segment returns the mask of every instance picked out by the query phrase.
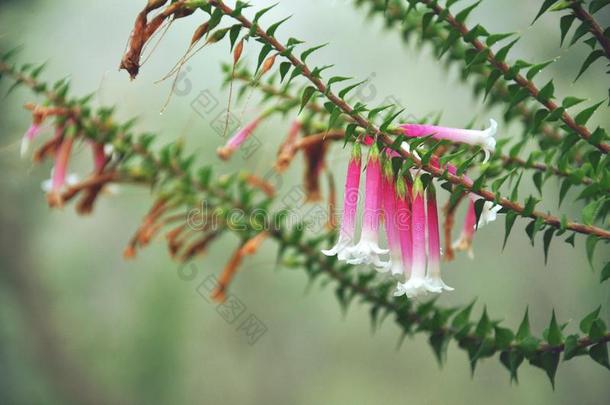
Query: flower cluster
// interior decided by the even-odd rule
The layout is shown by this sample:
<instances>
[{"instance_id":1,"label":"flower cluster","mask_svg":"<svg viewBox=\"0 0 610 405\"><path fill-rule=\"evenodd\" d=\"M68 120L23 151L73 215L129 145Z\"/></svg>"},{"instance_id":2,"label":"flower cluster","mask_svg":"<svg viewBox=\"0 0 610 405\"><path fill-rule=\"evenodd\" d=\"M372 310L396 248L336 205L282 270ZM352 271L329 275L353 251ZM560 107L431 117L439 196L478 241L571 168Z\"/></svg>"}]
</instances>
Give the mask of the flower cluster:
<instances>
[{"instance_id":1,"label":"flower cluster","mask_svg":"<svg viewBox=\"0 0 610 405\"><path fill-rule=\"evenodd\" d=\"M21 143L21 152L22 158L26 155L31 144L35 142L43 131L44 121L51 117L56 117L54 136L35 151L34 160L39 162L50 156L54 161L50 179L42 181L42 189L46 192L49 205L53 207L59 207L63 205L68 188L75 185L79 182L79 178L76 174L68 173L70 158L74 150L75 140L84 138L74 119L69 118L73 112L66 108L60 108L26 105L27 108L32 110L33 122L23 136ZM112 155L112 148L111 144L105 144L92 141L88 141L93 155L93 176L101 175ZM91 188L92 193L94 188L98 189L91 196L92 200L86 199L88 203L82 206L82 212L90 212L89 206L104 184L100 186Z\"/></svg>"},{"instance_id":2,"label":"flower cluster","mask_svg":"<svg viewBox=\"0 0 610 405\"><path fill-rule=\"evenodd\" d=\"M414 298L430 293L440 293L454 290L441 279L440 263L441 257L438 208L435 186L432 181L423 179L419 172L409 171L396 173L392 164L393 152L382 153L376 144L367 138L364 143L370 145L365 175L364 205L362 216L362 228L359 238L356 242L356 228L362 159L361 145L358 141L354 144L348 166L346 178L342 220L336 245L322 253L354 265L372 265L378 272L388 272L394 276L404 277L404 282L398 282L394 295ZM491 120L491 127L483 132L413 124L402 125L402 129L407 136L414 137L430 136L482 146L487 156L495 151L496 122ZM454 244L456 250L470 251L475 229L493 220L501 207L485 202L477 225L474 201L481 197L471 195L462 235ZM380 226L385 228L387 248L380 247ZM455 172L455 167L447 167L448 171ZM440 165L438 159L434 159L433 164Z\"/></svg>"}]
</instances>

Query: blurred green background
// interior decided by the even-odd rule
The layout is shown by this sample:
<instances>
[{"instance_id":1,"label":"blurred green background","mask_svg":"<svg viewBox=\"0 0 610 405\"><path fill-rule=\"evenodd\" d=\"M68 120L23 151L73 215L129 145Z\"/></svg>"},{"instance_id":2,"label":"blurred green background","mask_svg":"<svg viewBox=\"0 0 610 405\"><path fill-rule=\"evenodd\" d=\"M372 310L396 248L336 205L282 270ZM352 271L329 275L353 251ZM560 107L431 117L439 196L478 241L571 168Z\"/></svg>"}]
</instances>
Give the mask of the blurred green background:
<instances>
[{"instance_id":1,"label":"blurred green background","mask_svg":"<svg viewBox=\"0 0 610 405\"><path fill-rule=\"evenodd\" d=\"M189 272L170 260L161 239L139 254L134 262L124 262L121 252L151 203L146 189L122 187L119 194L101 199L92 217L77 217L71 207L50 211L39 185L49 175L50 163L38 167L18 158L19 141L31 118L20 106L36 99L23 88L4 98L9 82L2 82L0 104L0 403L77 403L82 402L164 404L168 403L375 404L381 403L464 404L488 402L500 404L603 404L610 398L609 372L585 357L560 366L554 392L543 371L524 365L520 370L520 385L510 385L508 373L497 360L483 360L472 378L466 354L450 344L447 364L440 369L424 336L407 339L398 351L399 330L388 320L372 335L367 308L355 304L344 317L331 289L308 285L304 271L274 268L274 245L267 241L261 254L247 259L231 290L269 329L253 346L237 328L238 322L229 325L196 290L205 277L220 272L237 242L230 234L214 244L207 257L196 260L197 271L189 281ZM257 133L264 145L254 157L222 166L213 153L223 140L210 128L211 117L201 118L189 105L205 89L226 106L229 90L221 88L220 62L231 60L224 46L211 47L193 59L180 89L163 115L159 114L172 82L155 83L183 53L200 18L178 20L133 83L117 67L135 16L145 1L4 1L0 1L0 49L23 45L20 62L49 62L44 79L71 78L75 96L96 91L95 104L117 105L119 118L140 117L138 129L158 131L164 143L182 137L199 155L199 163L213 163L221 173L244 167L264 174L290 122L277 119L265 123ZM429 48L403 44L396 33L384 32L380 18L368 19L348 1L283 1L266 17L269 22L293 13L294 17L280 29L280 38L298 37L312 44L332 42L310 59L318 64L335 63L338 74L371 79L370 104L380 104L386 96L395 96L415 117L442 111L445 125L464 126L475 117L480 126L491 116L501 117L501 111L489 112L458 77L456 68L447 71L432 56ZM486 305L491 316L516 329L528 304L534 330L540 335L554 308L561 320L571 320L567 330L576 331L578 320L601 303L605 320L610 321L608 284L600 286L585 257L582 237L575 250L555 239L546 268L541 246L531 247L519 221L506 249L502 252L503 218L477 234L474 262L463 256L444 266L446 281L457 290L440 298L442 304L464 304L477 297L477 314ZM541 61L560 56L559 60L539 76L540 84L555 76L557 92L598 100L606 97L607 79L599 62L576 84L571 83L586 51L586 44L559 50L558 16L551 14L529 26L540 1L493 0L485 3L470 17L496 32L518 31L523 37L512 56ZM335 146L329 160L338 179L343 178L345 152ZM557 182L546 183L547 209L556 210ZM300 161L284 176L286 190L300 181ZM87 170L89 154L84 151L73 162L72 171ZM255 95L246 107L244 119L253 118L258 110ZM519 137L519 126L501 127L502 137ZM579 218L580 203L563 205L568 216ZM600 244L595 261L608 260L608 251ZM593 117L609 128L607 109ZM245 54L251 62L257 55L255 48ZM256 8L272 3L254 0Z\"/></svg>"}]
</instances>

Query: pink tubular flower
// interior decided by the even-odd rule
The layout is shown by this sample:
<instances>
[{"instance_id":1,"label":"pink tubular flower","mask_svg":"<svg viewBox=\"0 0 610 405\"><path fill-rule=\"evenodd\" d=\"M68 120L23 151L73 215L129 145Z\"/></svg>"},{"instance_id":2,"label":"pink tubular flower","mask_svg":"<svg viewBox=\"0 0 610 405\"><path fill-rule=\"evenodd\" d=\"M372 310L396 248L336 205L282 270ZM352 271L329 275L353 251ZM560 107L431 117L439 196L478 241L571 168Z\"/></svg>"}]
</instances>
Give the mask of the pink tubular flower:
<instances>
[{"instance_id":1,"label":"pink tubular flower","mask_svg":"<svg viewBox=\"0 0 610 405\"><path fill-rule=\"evenodd\" d=\"M413 258L412 231L411 190L412 186L406 183L403 177L399 176L396 183L397 201L396 223L402 255L403 272L406 278L410 277Z\"/></svg>"},{"instance_id":2,"label":"pink tubular flower","mask_svg":"<svg viewBox=\"0 0 610 405\"><path fill-rule=\"evenodd\" d=\"M34 139L38 136L41 130L41 125L39 124L33 123L28 129L22 138L20 153L21 157L25 156L29 149L29 146Z\"/></svg>"},{"instance_id":3,"label":"pink tubular flower","mask_svg":"<svg viewBox=\"0 0 610 405\"><path fill-rule=\"evenodd\" d=\"M426 287L429 292L440 293L444 290L447 291L453 291L454 289L446 285L441 278L440 263L440 242L439 229L438 210L436 198L436 193L433 184L430 184L427 189L427 206L428 240L428 265L426 281Z\"/></svg>"},{"instance_id":4,"label":"pink tubular flower","mask_svg":"<svg viewBox=\"0 0 610 405\"><path fill-rule=\"evenodd\" d=\"M65 185L67 171L69 159L71 152L73 141L73 137L66 137L62 142L57 152L53 173L52 184L52 192L60 192Z\"/></svg>"},{"instance_id":5,"label":"pink tubular flower","mask_svg":"<svg viewBox=\"0 0 610 405\"><path fill-rule=\"evenodd\" d=\"M365 203L361 238L357 245L348 250L349 259L346 261L351 264L373 264L376 268L382 268L387 267L387 263L380 259L379 255L388 253L388 250L380 248L378 244L378 234L381 210L380 211L381 199L381 176L380 153L375 143L370 149L366 172Z\"/></svg>"},{"instance_id":6,"label":"pink tubular flower","mask_svg":"<svg viewBox=\"0 0 610 405\"><path fill-rule=\"evenodd\" d=\"M397 288L394 294L396 296L406 295L409 298L415 298L427 292L426 285L426 218L423 185L418 175L414 182L412 196L413 194L412 205L412 244L413 250L412 265L412 269L409 279L404 283L398 283Z\"/></svg>"},{"instance_id":7,"label":"pink tubular flower","mask_svg":"<svg viewBox=\"0 0 610 405\"><path fill-rule=\"evenodd\" d=\"M483 198L470 193L469 203L463 228L460 237L452 244L452 248L457 251L467 251L470 258L473 259L474 257L472 246L475 230L484 226L496 220L498 211L500 211L502 207L491 202L487 201L484 204L477 224L475 208L475 202Z\"/></svg>"},{"instance_id":8,"label":"pink tubular flower","mask_svg":"<svg viewBox=\"0 0 610 405\"><path fill-rule=\"evenodd\" d=\"M400 127L406 137L420 137L431 136L435 139L440 140L446 140L480 146L484 150L485 156L485 162L489 159L490 155L495 151L496 143L495 137L497 130L497 122L491 118L490 123L490 127L484 130L472 130L451 128L431 125L415 124L405 124Z\"/></svg>"},{"instance_id":9,"label":"pink tubular flower","mask_svg":"<svg viewBox=\"0 0 610 405\"><path fill-rule=\"evenodd\" d=\"M217 153L220 158L224 160L228 160L235 151L240 148L243 143L250 137L262 120L263 116L260 116L239 130L236 134L231 137L223 147L218 148Z\"/></svg>"},{"instance_id":10,"label":"pink tubular flower","mask_svg":"<svg viewBox=\"0 0 610 405\"><path fill-rule=\"evenodd\" d=\"M472 247L472 241L473 241L476 223L476 215L475 210L474 203L470 198L463 227L460 237L452 244L452 248L457 251L467 251L470 258L474 258Z\"/></svg>"},{"instance_id":11,"label":"pink tubular flower","mask_svg":"<svg viewBox=\"0 0 610 405\"><path fill-rule=\"evenodd\" d=\"M284 172L288 167L297 153L297 144L302 127L301 122L296 118L292 123L288 134L286 138L280 146L278 151L275 169L280 173Z\"/></svg>"},{"instance_id":12,"label":"pink tubular flower","mask_svg":"<svg viewBox=\"0 0 610 405\"><path fill-rule=\"evenodd\" d=\"M48 201L51 206L61 206L63 203L61 194L66 184L67 172L69 160L73 144L74 138L69 136L66 136L61 143L56 154L54 167L52 171L51 186L48 196Z\"/></svg>"},{"instance_id":13,"label":"pink tubular flower","mask_svg":"<svg viewBox=\"0 0 610 405\"><path fill-rule=\"evenodd\" d=\"M344 198L342 222L338 239L335 245L330 250L322 250L323 254L329 256L337 255L339 260L345 260L348 258L347 251L352 246L355 236L356 217L359 193L359 188L361 172L361 147L359 143L355 143L353 147L348 167L346 178Z\"/></svg>"},{"instance_id":14,"label":"pink tubular flower","mask_svg":"<svg viewBox=\"0 0 610 405\"><path fill-rule=\"evenodd\" d=\"M384 215L386 232L391 261L386 268L380 270L386 271L390 270L392 275L399 275L403 273L403 265L401 249L401 244L398 225L398 197L396 192L396 188L394 180L394 175L390 158L385 159L383 166L382 193L382 203Z\"/></svg>"},{"instance_id":15,"label":"pink tubular flower","mask_svg":"<svg viewBox=\"0 0 610 405\"><path fill-rule=\"evenodd\" d=\"M105 150L105 145L97 142L92 142L91 145L93 154L94 170L99 173L102 172L107 162L107 158Z\"/></svg>"}]
</instances>

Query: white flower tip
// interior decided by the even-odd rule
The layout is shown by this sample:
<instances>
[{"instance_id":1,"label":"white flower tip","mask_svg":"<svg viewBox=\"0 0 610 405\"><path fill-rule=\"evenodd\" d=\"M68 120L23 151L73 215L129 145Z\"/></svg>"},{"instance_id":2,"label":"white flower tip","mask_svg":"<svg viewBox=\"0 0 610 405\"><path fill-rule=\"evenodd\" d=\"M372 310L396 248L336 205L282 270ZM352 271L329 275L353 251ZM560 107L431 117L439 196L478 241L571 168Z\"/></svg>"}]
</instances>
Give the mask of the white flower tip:
<instances>
[{"instance_id":1,"label":"white flower tip","mask_svg":"<svg viewBox=\"0 0 610 405\"><path fill-rule=\"evenodd\" d=\"M334 246L329 249L325 250L321 250L321 254L322 253L327 256L337 256L339 260L344 260L349 257L348 251L351 249L350 242L351 239L344 237L343 234L340 234L338 239Z\"/></svg>"},{"instance_id":2,"label":"white flower tip","mask_svg":"<svg viewBox=\"0 0 610 405\"><path fill-rule=\"evenodd\" d=\"M69 173L66 179L66 184L70 186L74 185L78 183L80 179L78 175L74 173Z\"/></svg>"},{"instance_id":3,"label":"white flower tip","mask_svg":"<svg viewBox=\"0 0 610 405\"><path fill-rule=\"evenodd\" d=\"M484 205L478 224L478 229L490 223L495 221L497 218L497 214L502 208L502 206L494 204L491 202L487 201Z\"/></svg>"},{"instance_id":4,"label":"white flower tip","mask_svg":"<svg viewBox=\"0 0 610 405\"><path fill-rule=\"evenodd\" d=\"M21 158L25 157L29 149L30 141L25 137L24 137L21 142L20 153Z\"/></svg>"},{"instance_id":5,"label":"white flower tip","mask_svg":"<svg viewBox=\"0 0 610 405\"><path fill-rule=\"evenodd\" d=\"M489 160L491 156L491 151L486 148L483 149L484 153L484 159L482 163L487 163Z\"/></svg>"},{"instance_id":6,"label":"white flower tip","mask_svg":"<svg viewBox=\"0 0 610 405\"><path fill-rule=\"evenodd\" d=\"M342 261L346 261L351 258L349 251L349 247L345 247L347 248L340 250L337 254L337 256L338 260Z\"/></svg>"},{"instance_id":7,"label":"white flower tip","mask_svg":"<svg viewBox=\"0 0 610 405\"><path fill-rule=\"evenodd\" d=\"M337 253L334 248L330 248L332 249L324 250L320 250L322 251L320 252L326 256L335 256Z\"/></svg>"},{"instance_id":8,"label":"white flower tip","mask_svg":"<svg viewBox=\"0 0 610 405\"><path fill-rule=\"evenodd\" d=\"M52 185L52 181L49 179L48 179L41 182L41 188L43 192L47 193L51 191Z\"/></svg>"},{"instance_id":9,"label":"white flower tip","mask_svg":"<svg viewBox=\"0 0 610 405\"><path fill-rule=\"evenodd\" d=\"M428 292L441 294L444 291L454 291L454 288L450 287L444 283L442 279L439 277L432 277L426 279L425 286Z\"/></svg>"},{"instance_id":10,"label":"white flower tip","mask_svg":"<svg viewBox=\"0 0 610 405\"><path fill-rule=\"evenodd\" d=\"M389 250L380 248L376 242L362 238L359 243L356 245L347 249L347 258L346 262L353 265L368 264L372 264L377 268L381 268L388 267L388 262L383 262L379 257L379 255L388 253Z\"/></svg>"},{"instance_id":11,"label":"white flower tip","mask_svg":"<svg viewBox=\"0 0 610 405\"><path fill-rule=\"evenodd\" d=\"M495 137L496 133L497 133L498 125L497 121L493 119L490 119L490 127L486 130L488 134L488 136L493 137Z\"/></svg>"},{"instance_id":12,"label":"white flower tip","mask_svg":"<svg viewBox=\"0 0 610 405\"><path fill-rule=\"evenodd\" d=\"M51 175L50 179L45 180L41 182L41 189L46 193L50 193L53 189L53 177L54 167L51 171ZM78 175L73 173L71 173L67 175L65 182L65 186L72 186L76 184L80 181L80 179Z\"/></svg>"},{"instance_id":13,"label":"white flower tip","mask_svg":"<svg viewBox=\"0 0 610 405\"><path fill-rule=\"evenodd\" d=\"M104 144L103 150L105 155L108 156L112 155L112 154L114 151L114 146L111 144Z\"/></svg>"},{"instance_id":14,"label":"white flower tip","mask_svg":"<svg viewBox=\"0 0 610 405\"><path fill-rule=\"evenodd\" d=\"M486 163L489 159L492 153L494 153L496 148L496 141L495 137L497 133L498 123L494 119L490 119L490 127L483 131L484 132L484 136L480 146L481 146L483 150L485 155L483 163Z\"/></svg>"},{"instance_id":15,"label":"white flower tip","mask_svg":"<svg viewBox=\"0 0 610 405\"><path fill-rule=\"evenodd\" d=\"M414 299L427 294L428 290L426 287L426 283L425 279L417 277L411 277L407 282L403 283L398 283L395 291L393 296L399 296L406 295L410 299Z\"/></svg>"}]
</instances>

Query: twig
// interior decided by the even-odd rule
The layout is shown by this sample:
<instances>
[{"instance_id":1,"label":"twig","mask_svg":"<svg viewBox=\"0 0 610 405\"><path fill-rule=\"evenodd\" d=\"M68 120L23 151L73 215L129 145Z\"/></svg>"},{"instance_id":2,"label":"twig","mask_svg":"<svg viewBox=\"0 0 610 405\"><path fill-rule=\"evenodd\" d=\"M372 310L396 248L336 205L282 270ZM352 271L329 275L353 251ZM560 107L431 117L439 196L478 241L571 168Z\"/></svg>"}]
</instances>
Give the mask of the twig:
<instances>
[{"instance_id":1,"label":"twig","mask_svg":"<svg viewBox=\"0 0 610 405\"><path fill-rule=\"evenodd\" d=\"M588 26L591 33L597 40L604 52L606 58L610 60L610 39L604 35L604 31L592 15L583 8L580 1L573 1L570 7L572 8L574 16L580 20Z\"/></svg>"},{"instance_id":2,"label":"twig","mask_svg":"<svg viewBox=\"0 0 610 405\"><path fill-rule=\"evenodd\" d=\"M280 54L285 56L295 68L299 69L301 75L308 79L320 93L346 114L354 119L357 124L366 131L376 136L386 147L391 147L395 141L388 133L382 132L373 124L359 114L354 112L353 108L345 101L334 94L318 77L314 76L308 66L288 50L272 36L268 35L258 24L254 30L257 36L267 44L271 46ZM520 204L499 196L492 192L484 189L474 191L472 188L473 184L463 176L457 176L447 173L444 169L423 163L419 158L401 148L398 152L403 158L412 160L416 165L434 177L445 179L454 185L458 185L482 197L488 201L497 203L507 209L523 215L526 209ZM579 233L597 236L604 239L610 239L610 231L594 226L586 225L574 222L567 222L565 228ZM235 15L234 10L221 0L210 0L210 4L241 23L247 29L252 30L252 22L241 14ZM562 225L561 219L554 216L537 211L533 211L527 216L534 219L539 219L548 225L561 229Z\"/></svg>"},{"instance_id":3,"label":"twig","mask_svg":"<svg viewBox=\"0 0 610 405\"><path fill-rule=\"evenodd\" d=\"M507 63L496 58L495 53L475 37L469 38L468 35L470 31L465 24L458 22L452 14L446 9L439 5L437 1L433 0L419 0L436 14L439 18L444 20L457 30L465 41L469 42L478 52L487 52L487 59L489 63L502 72L506 77L510 77L511 67ZM597 148L605 154L610 153L610 145L602 143L598 144L594 144L591 139L593 134L584 126L577 124L572 116L565 110L561 115L562 121L573 131L586 141ZM518 85L529 92L531 96L548 109L551 113L557 110L559 107L555 102L549 99L544 99L540 97L540 91L534 83L520 74L516 74L512 80Z\"/></svg>"}]
</instances>

